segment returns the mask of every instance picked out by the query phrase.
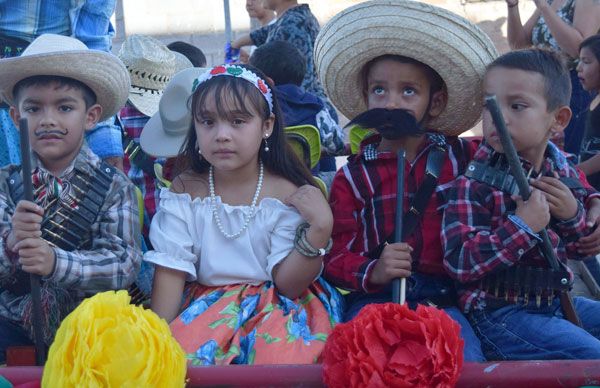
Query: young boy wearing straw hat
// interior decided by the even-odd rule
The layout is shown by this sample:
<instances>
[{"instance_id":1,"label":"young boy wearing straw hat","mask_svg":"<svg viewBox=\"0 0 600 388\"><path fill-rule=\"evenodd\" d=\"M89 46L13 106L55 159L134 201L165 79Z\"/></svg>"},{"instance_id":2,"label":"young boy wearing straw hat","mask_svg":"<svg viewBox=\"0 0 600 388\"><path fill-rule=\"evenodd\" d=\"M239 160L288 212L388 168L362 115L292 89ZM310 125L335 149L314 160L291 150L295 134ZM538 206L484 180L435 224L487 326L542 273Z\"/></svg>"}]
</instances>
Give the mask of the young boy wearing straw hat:
<instances>
[{"instance_id":1,"label":"young boy wearing straw hat","mask_svg":"<svg viewBox=\"0 0 600 388\"><path fill-rule=\"evenodd\" d=\"M129 76L123 64L112 54L89 49L77 39L46 33L34 40L20 57L0 60L0 87L3 99L11 105L11 116L15 122L23 118L27 119L32 155L33 202L23 200L23 183L19 166L10 166L0 170L0 363L4 361L6 347L30 344L32 306L28 286L28 274L41 275L44 340L49 343L62 318L85 297L106 290L126 289L133 282L141 261L137 203L134 188L125 175L99 159L84 143L84 133L98 122L114 115L127 99Z\"/></svg>"},{"instance_id":2,"label":"young boy wearing straw hat","mask_svg":"<svg viewBox=\"0 0 600 388\"><path fill-rule=\"evenodd\" d=\"M476 124L480 117L482 96L480 85L486 65L498 55L492 43L479 28L451 12L419 2L400 0L376 0L362 3L342 11L323 27L315 45L315 58L318 71L326 91L334 105L345 115L364 127L377 129L379 133L369 136L362 142L360 152L350 157L347 165L337 172L331 189L330 200L334 216L333 247L325 260L324 276L336 285L352 291L347 298L346 320L352 319L366 304L391 302L391 281L396 278L407 278L407 302L412 306L418 303L434 304L442 308L461 325L461 334L465 342L465 361L484 361L480 344L467 321L455 305L453 282L444 271L440 238L442 201L435 192L437 186L451 181L463 171L474 152L476 146L455 136ZM397 179L397 150L406 151L405 182L404 237L401 243L393 242Z\"/></svg>"}]
</instances>

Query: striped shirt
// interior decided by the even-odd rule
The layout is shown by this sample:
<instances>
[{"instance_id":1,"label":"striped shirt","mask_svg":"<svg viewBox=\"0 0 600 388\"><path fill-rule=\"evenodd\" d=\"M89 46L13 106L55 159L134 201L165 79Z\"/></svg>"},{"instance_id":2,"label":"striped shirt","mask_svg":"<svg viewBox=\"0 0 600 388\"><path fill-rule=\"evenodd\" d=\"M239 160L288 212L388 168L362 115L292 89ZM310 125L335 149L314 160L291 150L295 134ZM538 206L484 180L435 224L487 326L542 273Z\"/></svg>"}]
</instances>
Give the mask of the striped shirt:
<instances>
[{"instance_id":1,"label":"striped shirt","mask_svg":"<svg viewBox=\"0 0 600 388\"><path fill-rule=\"evenodd\" d=\"M67 290L79 300L99 292L110 290L126 289L133 283L141 264L142 257L139 242L140 229L135 188L123 173L117 171L99 213L91 227L91 246L88 250L66 251L55 247L56 261L53 273L41 279L53 286ZM5 255L4 239L0 239L0 317L17 322L21 321L19 305L22 297L16 297L7 290L2 290L1 285L9 281L15 269L15 263ZM16 205L10 196L8 187L9 167L0 169L0 237L11 229L11 218L14 213ZM75 167L88 171L102 163L100 159L84 145L73 163L61 177L65 180Z\"/></svg>"}]
</instances>

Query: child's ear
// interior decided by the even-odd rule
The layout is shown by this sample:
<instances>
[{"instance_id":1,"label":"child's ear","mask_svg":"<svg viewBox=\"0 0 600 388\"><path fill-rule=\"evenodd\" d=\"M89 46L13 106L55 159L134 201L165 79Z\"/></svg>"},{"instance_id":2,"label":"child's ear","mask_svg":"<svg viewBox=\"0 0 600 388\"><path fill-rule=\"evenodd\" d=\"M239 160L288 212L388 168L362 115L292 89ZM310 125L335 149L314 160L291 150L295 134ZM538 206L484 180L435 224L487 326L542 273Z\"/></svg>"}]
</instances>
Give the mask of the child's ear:
<instances>
[{"instance_id":1,"label":"child's ear","mask_svg":"<svg viewBox=\"0 0 600 388\"><path fill-rule=\"evenodd\" d=\"M14 107L15 106L10 106L9 113L12 120L16 128L19 128L19 121L21 117L20 112L19 114L18 108Z\"/></svg>"},{"instance_id":2,"label":"child's ear","mask_svg":"<svg viewBox=\"0 0 600 388\"><path fill-rule=\"evenodd\" d=\"M554 111L554 115L551 127L550 128L550 133L554 134L562 132L568 125L572 116L572 112L569 106L564 105L558 108Z\"/></svg>"},{"instance_id":3,"label":"child's ear","mask_svg":"<svg viewBox=\"0 0 600 388\"><path fill-rule=\"evenodd\" d=\"M442 113L446 106L448 97L446 90L439 90L434 93L431 99L431 103L429 111L427 113L430 118L433 118L438 116Z\"/></svg>"},{"instance_id":4,"label":"child's ear","mask_svg":"<svg viewBox=\"0 0 600 388\"><path fill-rule=\"evenodd\" d=\"M266 119L263 123L263 137L268 137L272 134L275 121L275 117L272 113L269 118Z\"/></svg>"},{"instance_id":5,"label":"child's ear","mask_svg":"<svg viewBox=\"0 0 600 388\"><path fill-rule=\"evenodd\" d=\"M88 108L86 115L85 130L90 130L94 128L98 122L102 114L102 108L99 104L95 104Z\"/></svg>"}]
</instances>

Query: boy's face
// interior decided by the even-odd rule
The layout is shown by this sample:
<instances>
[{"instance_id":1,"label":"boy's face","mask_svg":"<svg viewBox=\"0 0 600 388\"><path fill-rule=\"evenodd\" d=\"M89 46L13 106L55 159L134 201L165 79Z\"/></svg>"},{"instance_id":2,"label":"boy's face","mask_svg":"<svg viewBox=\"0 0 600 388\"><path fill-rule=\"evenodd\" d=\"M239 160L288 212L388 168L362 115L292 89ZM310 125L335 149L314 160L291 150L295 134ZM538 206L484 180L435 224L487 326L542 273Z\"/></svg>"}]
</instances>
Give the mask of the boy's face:
<instances>
[{"instance_id":1,"label":"boy's face","mask_svg":"<svg viewBox=\"0 0 600 388\"><path fill-rule=\"evenodd\" d=\"M366 101L368 109L380 108L389 109L403 109L411 113L419 123L426 116L430 100L430 82L426 72L422 67L416 64L404 63L391 59L383 59L374 63L369 70L367 77ZM445 100L439 102L439 98L444 92L436 92L429 111L430 116L437 116L443 109Z\"/></svg>"},{"instance_id":2,"label":"boy's face","mask_svg":"<svg viewBox=\"0 0 600 388\"><path fill-rule=\"evenodd\" d=\"M570 109L566 107L559 107L552 111L548 111L547 101L544 89L544 78L540 73L501 67L495 67L488 71L484 79L484 94L489 95L496 95L498 103L517 152L520 156L533 163L542 158L550 136L563 130L570 119ZM497 151L502 152L502 147L489 111L484 109L483 120L483 134L487 142Z\"/></svg>"},{"instance_id":3,"label":"boy's face","mask_svg":"<svg viewBox=\"0 0 600 388\"><path fill-rule=\"evenodd\" d=\"M93 128L101 116L101 107L97 104L86 109L85 103L81 90L68 86L62 86L54 82L46 85L34 85L23 88L19 93L18 107L11 107L11 115L16 124L20 118L26 118L28 122L30 143L32 149L43 163L46 168L53 172L67 167L77 155L83 142L84 131Z\"/></svg>"}]
</instances>

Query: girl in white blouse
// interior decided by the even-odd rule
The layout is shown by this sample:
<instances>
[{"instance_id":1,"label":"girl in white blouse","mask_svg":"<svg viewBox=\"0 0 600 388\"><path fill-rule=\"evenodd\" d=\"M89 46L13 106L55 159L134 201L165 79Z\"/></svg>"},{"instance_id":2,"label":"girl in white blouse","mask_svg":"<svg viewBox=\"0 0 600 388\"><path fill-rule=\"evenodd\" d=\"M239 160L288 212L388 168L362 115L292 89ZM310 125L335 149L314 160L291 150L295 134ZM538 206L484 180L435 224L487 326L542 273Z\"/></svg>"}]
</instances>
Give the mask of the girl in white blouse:
<instances>
[{"instance_id":1,"label":"girl in white blouse","mask_svg":"<svg viewBox=\"0 0 600 388\"><path fill-rule=\"evenodd\" d=\"M329 205L308 171L286 145L278 105L271 88L258 70L242 65L223 65L201 74L186 86L192 93L189 103L193 118L191 128L181 137L182 151L178 161L185 161L185 169L173 182L170 190L163 188L159 208L151 224L150 239L154 250L146 253L145 260L156 265L151 308L170 323L174 335L186 352L192 365L237 364L311 363L317 361L327 336L340 316L342 306L339 294L319 277L322 267L322 255L328 250L333 220ZM163 127L163 145L173 140ZM167 89L184 79L176 76ZM187 97L179 93L178 97L185 105ZM167 101L161 101L161 109L168 105ZM170 94L166 89L163 100Z\"/></svg>"}]
</instances>

